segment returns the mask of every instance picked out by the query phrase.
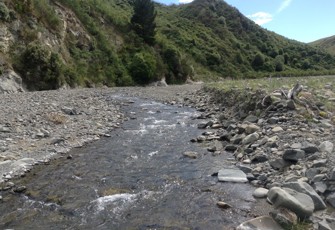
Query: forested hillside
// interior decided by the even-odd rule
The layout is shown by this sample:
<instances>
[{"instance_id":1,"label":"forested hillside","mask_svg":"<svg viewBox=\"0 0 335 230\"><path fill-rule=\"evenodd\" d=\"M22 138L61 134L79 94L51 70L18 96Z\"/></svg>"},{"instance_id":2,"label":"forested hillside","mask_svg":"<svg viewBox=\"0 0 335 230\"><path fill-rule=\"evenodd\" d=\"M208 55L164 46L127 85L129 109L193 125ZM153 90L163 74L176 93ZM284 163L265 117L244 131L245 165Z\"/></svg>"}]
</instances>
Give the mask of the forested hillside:
<instances>
[{"instance_id":1,"label":"forested hillside","mask_svg":"<svg viewBox=\"0 0 335 230\"><path fill-rule=\"evenodd\" d=\"M311 43L310 44L318 48L322 48L323 49L330 53L330 54L335 55L335 35L330 37L329 37L318 40Z\"/></svg>"},{"instance_id":2,"label":"forested hillside","mask_svg":"<svg viewBox=\"0 0 335 230\"><path fill-rule=\"evenodd\" d=\"M97 85L119 86L150 83L165 77L168 83L183 83L187 78L209 80L228 77L233 78L271 76L275 75L288 76L326 74L335 73L335 56L309 45L290 40L260 27L222 0L196 0L190 4L166 6L158 3L154 3L156 32L152 42L143 37L132 20L134 13L134 4L137 0L4 0L0 4L0 25L3 31L0 40L2 72L11 67L21 76L28 88L33 90L54 89L64 85L72 87L81 86L91 87Z\"/></svg>"}]
</instances>

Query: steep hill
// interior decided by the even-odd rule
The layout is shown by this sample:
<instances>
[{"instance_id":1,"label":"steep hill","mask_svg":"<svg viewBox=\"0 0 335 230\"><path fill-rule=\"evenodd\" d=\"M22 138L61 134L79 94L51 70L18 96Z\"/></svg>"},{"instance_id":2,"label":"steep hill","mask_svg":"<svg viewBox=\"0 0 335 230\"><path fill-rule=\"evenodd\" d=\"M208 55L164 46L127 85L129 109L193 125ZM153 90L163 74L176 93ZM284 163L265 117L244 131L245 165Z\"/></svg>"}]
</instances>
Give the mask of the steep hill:
<instances>
[{"instance_id":1,"label":"steep hill","mask_svg":"<svg viewBox=\"0 0 335 230\"><path fill-rule=\"evenodd\" d=\"M332 54L333 55L335 55L335 35L333 36L321 39L318 40L311 43L309 43L313 46L324 49L328 52Z\"/></svg>"},{"instance_id":2,"label":"steep hill","mask_svg":"<svg viewBox=\"0 0 335 230\"><path fill-rule=\"evenodd\" d=\"M0 61L2 73L8 73L7 69L12 69L21 76L28 88L33 90L54 89L67 84L72 87L80 85L88 87L101 84L112 86L130 85L154 81L165 77L168 83L182 83L188 78L210 80L225 77L237 78L276 75L291 75L330 74L335 70L335 56L314 47L288 39L260 27L222 0L196 0L189 4L167 6L155 3L157 29L155 46L147 45L133 30L130 21L133 11L133 0L4 0L0 3ZM143 81L137 79L143 75Z\"/></svg>"}]
</instances>

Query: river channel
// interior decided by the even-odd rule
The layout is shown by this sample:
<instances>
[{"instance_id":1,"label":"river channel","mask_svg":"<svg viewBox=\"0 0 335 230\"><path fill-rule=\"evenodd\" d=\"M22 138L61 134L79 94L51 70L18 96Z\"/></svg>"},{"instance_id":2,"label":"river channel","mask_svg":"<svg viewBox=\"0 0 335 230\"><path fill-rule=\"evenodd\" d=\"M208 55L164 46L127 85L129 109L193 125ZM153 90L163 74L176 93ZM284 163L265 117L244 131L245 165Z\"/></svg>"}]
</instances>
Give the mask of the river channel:
<instances>
[{"instance_id":1,"label":"river channel","mask_svg":"<svg viewBox=\"0 0 335 230\"><path fill-rule=\"evenodd\" d=\"M253 188L248 184L218 182L217 177L211 175L219 170L233 165L232 156L225 154L214 156L206 150L204 144L191 143L190 139L200 135L203 130L197 129L196 111L192 108L172 106L151 101L114 95L113 97L124 102L123 110L129 120L124 122L122 127L110 133L111 137L107 137L81 148L73 149L69 154L52 160L49 165L37 165L25 177L14 180L14 184L28 188L22 194L11 191L2 192L3 200L0 206L0 229L6 229L229 229L252 217L251 213L255 202L251 194ZM198 157L193 159L182 156L185 151L193 151L198 153ZM220 199L233 207L221 210L216 204Z\"/></svg>"}]
</instances>

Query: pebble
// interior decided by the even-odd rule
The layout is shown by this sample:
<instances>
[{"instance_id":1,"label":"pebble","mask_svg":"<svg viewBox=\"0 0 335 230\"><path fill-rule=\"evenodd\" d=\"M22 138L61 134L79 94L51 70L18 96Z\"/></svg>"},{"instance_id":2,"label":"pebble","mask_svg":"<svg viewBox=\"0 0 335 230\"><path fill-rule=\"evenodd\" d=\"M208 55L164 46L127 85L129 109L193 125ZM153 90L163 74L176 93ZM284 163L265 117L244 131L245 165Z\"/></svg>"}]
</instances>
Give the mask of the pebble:
<instances>
[{"instance_id":1,"label":"pebble","mask_svg":"<svg viewBox=\"0 0 335 230\"><path fill-rule=\"evenodd\" d=\"M253 196L256 198L266 198L269 190L264 188L258 188L253 192Z\"/></svg>"},{"instance_id":2,"label":"pebble","mask_svg":"<svg viewBox=\"0 0 335 230\"><path fill-rule=\"evenodd\" d=\"M232 206L222 201L218 201L217 204L218 207L224 209L232 208Z\"/></svg>"},{"instance_id":3,"label":"pebble","mask_svg":"<svg viewBox=\"0 0 335 230\"><path fill-rule=\"evenodd\" d=\"M183 155L185 157L192 159L196 159L198 157L198 153L197 152L193 152L187 151L188 152L184 152Z\"/></svg>"}]
</instances>

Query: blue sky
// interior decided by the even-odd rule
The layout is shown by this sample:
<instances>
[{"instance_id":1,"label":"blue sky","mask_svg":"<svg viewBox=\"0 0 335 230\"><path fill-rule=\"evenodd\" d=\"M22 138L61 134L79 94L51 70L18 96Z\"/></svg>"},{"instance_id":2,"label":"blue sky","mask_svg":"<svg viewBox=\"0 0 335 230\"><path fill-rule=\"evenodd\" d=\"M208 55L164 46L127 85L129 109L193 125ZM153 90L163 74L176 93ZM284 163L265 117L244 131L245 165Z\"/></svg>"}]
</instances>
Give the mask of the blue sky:
<instances>
[{"instance_id":1,"label":"blue sky","mask_svg":"<svg viewBox=\"0 0 335 230\"><path fill-rule=\"evenodd\" d=\"M229 4L237 8L242 13L263 27L271 31L273 31L288 38L297 40L303 42L310 42L318 39L335 35L335 0L224 0ZM193 0L155 0L155 1L166 4L173 4L188 3Z\"/></svg>"}]
</instances>

